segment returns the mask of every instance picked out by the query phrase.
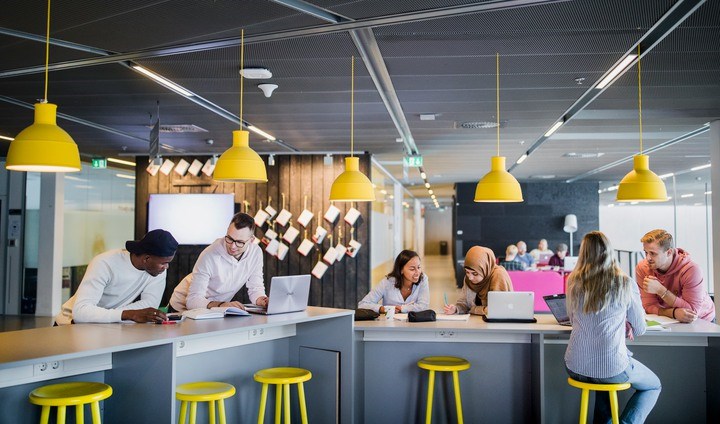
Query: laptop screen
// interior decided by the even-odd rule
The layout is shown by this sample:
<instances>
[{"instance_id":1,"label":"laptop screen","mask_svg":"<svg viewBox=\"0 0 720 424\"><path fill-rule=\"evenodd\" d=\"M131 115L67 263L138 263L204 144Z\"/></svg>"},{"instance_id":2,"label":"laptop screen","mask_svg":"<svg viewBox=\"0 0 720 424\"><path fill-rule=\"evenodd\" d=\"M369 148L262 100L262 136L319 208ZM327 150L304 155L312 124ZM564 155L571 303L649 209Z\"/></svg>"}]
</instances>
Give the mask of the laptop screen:
<instances>
[{"instance_id":1,"label":"laptop screen","mask_svg":"<svg viewBox=\"0 0 720 424\"><path fill-rule=\"evenodd\" d=\"M566 303L566 298L565 294L557 294L555 295L549 295L543 297L553 315L559 323L569 322L569 317L567 312Z\"/></svg>"}]
</instances>

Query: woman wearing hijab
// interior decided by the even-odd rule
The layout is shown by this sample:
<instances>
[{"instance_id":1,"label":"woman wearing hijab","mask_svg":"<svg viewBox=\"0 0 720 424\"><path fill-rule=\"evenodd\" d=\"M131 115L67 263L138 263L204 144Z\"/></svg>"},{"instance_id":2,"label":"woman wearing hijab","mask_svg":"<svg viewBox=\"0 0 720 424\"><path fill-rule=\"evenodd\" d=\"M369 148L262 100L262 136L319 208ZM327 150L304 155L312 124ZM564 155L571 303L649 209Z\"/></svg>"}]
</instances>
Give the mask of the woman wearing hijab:
<instances>
[{"instance_id":1,"label":"woman wearing hijab","mask_svg":"<svg viewBox=\"0 0 720 424\"><path fill-rule=\"evenodd\" d=\"M444 305L444 314L462 314L469 313L477 315L485 315L487 308L487 292L492 291L513 291L511 280L507 272L503 267L496 264L496 259L493 251L485 247L474 246L467 252L464 263L465 275L461 296L454 305Z\"/></svg>"}]
</instances>

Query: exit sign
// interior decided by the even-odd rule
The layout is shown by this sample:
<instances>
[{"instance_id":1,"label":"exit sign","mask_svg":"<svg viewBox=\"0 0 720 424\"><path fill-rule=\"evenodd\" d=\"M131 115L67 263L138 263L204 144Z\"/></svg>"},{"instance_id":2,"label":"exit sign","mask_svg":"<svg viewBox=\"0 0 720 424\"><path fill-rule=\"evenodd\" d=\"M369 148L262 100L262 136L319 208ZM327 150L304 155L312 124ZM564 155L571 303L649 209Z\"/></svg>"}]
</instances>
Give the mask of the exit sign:
<instances>
[{"instance_id":1,"label":"exit sign","mask_svg":"<svg viewBox=\"0 0 720 424\"><path fill-rule=\"evenodd\" d=\"M105 158L92 158L91 161L92 168L106 168L107 166L107 159Z\"/></svg>"},{"instance_id":2,"label":"exit sign","mask_svg":"<svg viewBox=\"0 0 720 424\"><path fill-rule=\"evenodd\" d=\"M414 155L410 156L406 156L403 158L404 164L405 166L410 167L422 167L423 165L423 157L420 155Z\"/></svg>"}]
</instances>

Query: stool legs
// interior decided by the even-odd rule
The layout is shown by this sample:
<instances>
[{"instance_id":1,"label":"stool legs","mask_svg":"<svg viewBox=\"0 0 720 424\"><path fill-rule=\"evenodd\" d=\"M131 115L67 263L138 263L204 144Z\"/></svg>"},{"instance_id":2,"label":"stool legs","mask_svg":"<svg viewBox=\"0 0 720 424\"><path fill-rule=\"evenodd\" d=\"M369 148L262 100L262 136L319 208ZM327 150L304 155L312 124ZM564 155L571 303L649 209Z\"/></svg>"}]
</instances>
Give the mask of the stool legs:
<instances>
[{"instance_id":1,"label":"stool legs","mask_svg":"<svg viewBox=\"0 0 720 424\"><path fill-rule=\"evenodd\" d=\"M84 405L77 405L76 408L76 424L84 424Z\"/></svg>"},{"instance_id":2,"label":"stool legs","mask_svg":"<svg viewBox=\"0 0 720 424\"><path fill-rule=\"evenodd\" d=\"M49 420L50 406L42 406L40 422L42 424L48 424Z\"/></svg>"},{"instance_id":3,"label":"stool legs","mask_svg":"<svg viewBox=\"0 0 720 424\"><path fill-rule=\"evenodd\" d=\"M91 412L93 423L94 424L100 424L101 422L101 417L100 412L99 401L97 401L91 403Z\"/></svg>"},{"instance_id":4,"label":"stool legs","mask_svg":"<svg viewBox=\"0 0 720 424\"><path fill-rule=\"evenodd\" d=\"M57 424L65 424L66 420L66 407L64 406L58 406L57 419Z\"/></svg>"},{"instance_id":5,"label":"stool legs","mask_svg":"<svg viewBox=\"0 0 720 424\"><path fill-rule=\"evenodd\" d=\"M186 422L187 406L187 402L185 401L181 401L180 412L178 423L181 424L185 424Z\"/></svg>"},{"instance_id":6,"label":"stool legs","mask_svg":"<svg viewBox=\"0 0 720 424\"><path fill-rule=\"evenodd\" d=\"M610 400L611 411L612 419L612 423L615 424L619 424L619 416L618 409L619 411L618 403L617 392L613 390L608 393Z\"/></svg>"},{"instance_id":7,"label":"stool legs","mask_svg":"<svg viewBox=\"0 0 720 424\"><path fill-rule=\"evenodd\" d=\"M581 399L580 414L579 424L587 424L587 417L589 397L589 389L582 389L581 395Z\"/></svg>"},{"instance_id":8,"label":"stool legs","mask_svg":"<svg viewBox=\"0 0 720 424\"><path fill-rule=\"evenodd\" d=\"M215 407L215 401L210 401L209 403L208 401L209 415L209 424L216 424Z\"/></svg>"},{"instance_id":9,"label":"stool legs","mask_svg":"<svg viewBox=\"0 0 720 424\"><path fill-rule=\"evenodd\" d=\"M427 395L426 419L426 424L431 424L432 416L432 408L434 389L435 371L431 370L429 372L428 390Z\"/></svg>"},{"instance_id":10,"label":"stool legs","mask_svg":"<svg viewBox=\"0 0 720 424\"><path fill-rule=\"evenodd\" d=\"M282 410L282 392L283 386L281 385L276 385L276 394L275 403L276 401L275 410L275 424L280 424L281 422Z\"/></svg>"},{"instance_id":11,"label":"stool legs","mask_svg":"<svg viewBox=\"0 0 720 424\"><path fill-rule=\"evenodd\" d=\"M197 402L192 401L194 402L190 402L190 424L195 424L196 422Z\"/></svg>"},{"instance_id":12,"label":"stool legs","mask_svg":"<svg viewBox=\"0 0 720 424\"><path fill-rule=\"evenodd\" d=\"M464 424L462 409L461 397L459 379L458 371L452 371L453 377L454 391L456 403L456 409L458 420L458 424Z\"/></svg>"},{"instance_id":13,"label":"stool legs","mask_svg":"<svg viewBox=\"0 0 720 424\"><path fill-rule=\"evenodd\" d=\"M284 400L283 398L284 403L284 407L285 411L284 410L285 418L285 424L291 424L290 417L290 386L289 384L285 384L283 385L284 393Z\"/></svg>"},{"instance_id":14,"label":"stool legs","mask_svg":"<svg viewBox=\"0 0 720 424\"><path fill-rule=\"evenodd\" d=\"M224 399L217 400L218 404L218 408L220 424L226 424L225 410L224 405Z\"/></svg>"},{"instance_id":15,"label":"stool legs","mask_svg":"<svg viewBox=\"0 0 720 424\"><path fill-rule=\"evenodd\" d=\"M301 382L299 383L298 384L298 394L300 406L301 416L301 420L302 424L308 424L306 404L305 401L305 397L304 386L302 382Z\"/></svg>"}]
</instances>

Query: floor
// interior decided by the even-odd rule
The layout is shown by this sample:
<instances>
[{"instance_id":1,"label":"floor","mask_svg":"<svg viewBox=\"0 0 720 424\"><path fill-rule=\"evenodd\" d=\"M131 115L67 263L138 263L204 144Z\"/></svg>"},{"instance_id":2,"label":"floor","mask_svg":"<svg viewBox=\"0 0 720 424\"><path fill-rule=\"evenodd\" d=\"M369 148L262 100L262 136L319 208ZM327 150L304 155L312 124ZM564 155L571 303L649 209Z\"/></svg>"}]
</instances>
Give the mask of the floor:
<instances>
[{"instance_id":1,"label":"floor","mask_svg":"<svg viewBox=\"0 0 720 424\"><path fill-rule=\"evenodd\" d=\"M440 312L443 310L445 294L449 303L454 303L459 297L461 290L457 288L455 278L455 273L451 256L447 255L443 256L437 255L425 256L423 261L424 273L428 276L430 288L430 308Z\"/></svg>"}]
</instances>

